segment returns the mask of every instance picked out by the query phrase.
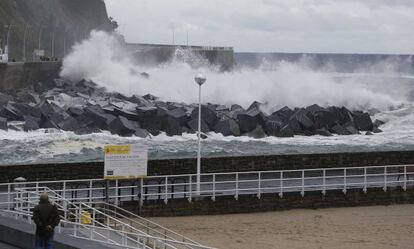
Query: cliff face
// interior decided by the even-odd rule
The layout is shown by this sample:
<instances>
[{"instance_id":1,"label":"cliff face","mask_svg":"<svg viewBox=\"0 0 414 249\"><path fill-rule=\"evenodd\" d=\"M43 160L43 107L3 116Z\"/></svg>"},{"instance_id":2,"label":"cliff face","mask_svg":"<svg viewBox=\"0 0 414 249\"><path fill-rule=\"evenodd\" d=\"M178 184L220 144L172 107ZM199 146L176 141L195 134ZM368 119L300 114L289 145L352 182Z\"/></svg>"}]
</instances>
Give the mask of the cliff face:
<instances>
[{"instance_id":1,"label":"cliff face","mask_svg":"<svg viewBox=\"0 0 414 249\"><path fill-rule=\"evenodd\" d=\"M40 38L40 47L45 50L47 56L63 57L65 51L68 53L70 48L75 42L86 38L92 29L111 31L116 28L116 23L111 20L108 16L105 4L102 0L0 0L0 32L3 43L8 31L7 25L12 24L9 43L10 57L20 61L23 57L23 43L25 31L27 28L26 43L26 57L29 61L32 57L33 50L39 48L39 36Z\"/></svg>"}]
</instances>

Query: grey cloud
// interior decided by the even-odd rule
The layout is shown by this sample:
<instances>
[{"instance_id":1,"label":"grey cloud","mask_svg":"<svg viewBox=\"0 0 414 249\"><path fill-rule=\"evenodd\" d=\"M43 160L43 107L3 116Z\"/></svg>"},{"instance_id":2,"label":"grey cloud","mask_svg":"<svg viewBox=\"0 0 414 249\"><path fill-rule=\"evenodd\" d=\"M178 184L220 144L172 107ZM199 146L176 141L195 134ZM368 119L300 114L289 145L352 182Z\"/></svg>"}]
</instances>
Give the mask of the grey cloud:
<instances>
[{"instance_id":1,"label":"grey cloud","mask_svg":"<svg viewBox=\"0 0 414 249\"><path fill-rule=\"evenodd\" d=\"M414 37L414 2L399 0L260 0L181 0L174 1L167 0L105 0L108 6L109 13L121 24L120 30L126 36L129 41L136 42L170 43L172 39L172 33L174 28L177 43L185 43L186 33L189 29L191 43L203 45L232 45L239 51L274 51L297 52L347 52L414 53L414 43L410 42Z\"/></svg>"}]
</instances>

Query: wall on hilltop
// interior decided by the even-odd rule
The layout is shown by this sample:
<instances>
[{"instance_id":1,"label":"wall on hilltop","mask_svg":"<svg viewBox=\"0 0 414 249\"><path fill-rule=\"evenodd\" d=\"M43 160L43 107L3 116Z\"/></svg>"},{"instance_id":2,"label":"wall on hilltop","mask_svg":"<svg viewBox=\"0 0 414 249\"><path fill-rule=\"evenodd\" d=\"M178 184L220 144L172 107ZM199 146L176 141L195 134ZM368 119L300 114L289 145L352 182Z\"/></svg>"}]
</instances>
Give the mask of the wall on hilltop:
<instances>
[{"instance_id":1,"label":"wall on hilltop","mask_svg":"<svg viewBox=\"0 0 414 249\"><path fill-rule=\"evenodd\" d=\"M4 43L7 31L6 25L13 24L10 40L10 57L20 61L23 57L23 40L26 27L28 27L26 46L26 58L31 60L33 50L39 47L39 37L40 35L41 48L45 50L47 56L51 56L54 43L54 55L59 58L63 57L64 51L68 52L70 47L77 41L79 41L87 37L91 30L95 29L109 31L116 29L116 23L111 21L108 16L105 4L102 0L0 0L0 35ZM53 33L55 38L53 43Z\"/></svg>"}]
</instances>

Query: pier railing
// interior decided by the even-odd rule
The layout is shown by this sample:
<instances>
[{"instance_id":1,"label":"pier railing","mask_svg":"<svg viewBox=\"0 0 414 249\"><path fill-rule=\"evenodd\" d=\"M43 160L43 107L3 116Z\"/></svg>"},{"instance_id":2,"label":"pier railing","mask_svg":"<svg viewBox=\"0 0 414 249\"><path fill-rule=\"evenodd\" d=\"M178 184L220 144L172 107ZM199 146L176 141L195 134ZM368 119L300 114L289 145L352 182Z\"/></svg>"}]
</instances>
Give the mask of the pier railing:
<instances>
[{"instance_id":1,"label":"pier railing","mask_svg":"<svg viewBox=\"0 0 414 249\"><path fill-rule=\"evenodd\" d=\"M18 186L13 191L13 197L10 203L13 207L9 209L4 208L0 209L0 214L5 215L31 223L32 213L33 208L38 204L40 194L44 192L48 193L50 201L59 209L62 220L57 231L77 238L100 242L119 248L169 249L215 249L200 244L174 232L162 227L155 223L135 215L129 217L122 214L127 211L115 206L109 205L98 205L88 204L81 202L73 202L61 196L57 192L46 187L26 187Z\"/></svg>"},{"instance_id":2,"label":"pier railing","mask_svg":"<svg viewBox=\"0 0 414 249\"><path fill-rule=\"evenodd\" d=\"M304 196L310 191L320 191L324 194L331 190L342 190L344 194L351 189L360 189L366 192L371 188L382 188L385 192L390 188L396 187L405 190L409 187L414 186L414 165L390 165L386 166L349 167L333 168L306 169L271 171L236 172L224 173L206 173L201 175L201 189L199 197L196 192L196 174L178 175L152 176L146 178L133 180L120 180L106 181L102 179L69 180L55 181L7 183L0 184L0 201L3 209L13 199L13 189L24 186L34 188L47 187L72 202L97 203L110 203L117 205L125 201L138 201L142 207L148 201L158 200L166 203L173 199L186 199L191 202L197 197L210 198L214 201L218 196L232 196L236 199L243 195L256 195L258 199L264 194L276 194L282 199L285 193L297 192Z\"/></svg>"}]
</instances>

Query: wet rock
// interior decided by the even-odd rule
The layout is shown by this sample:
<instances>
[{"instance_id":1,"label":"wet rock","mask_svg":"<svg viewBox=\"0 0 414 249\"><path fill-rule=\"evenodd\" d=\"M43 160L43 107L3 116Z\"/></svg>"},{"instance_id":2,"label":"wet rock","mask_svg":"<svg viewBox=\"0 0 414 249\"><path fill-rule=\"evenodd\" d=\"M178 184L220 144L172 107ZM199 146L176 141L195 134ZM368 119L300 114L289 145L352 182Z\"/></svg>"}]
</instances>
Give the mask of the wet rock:
<instances>
[{"instance_id":1,"label":"wet rock","mask_svg":"<svg viewBox=\"0 0 414 249\"><path fill-rule=\"evenodd\" d=\"M12 101L13 101L13 97L2 93L0 91L0 106L3 105L5 105L7 102Z\"/></svg>"},{"instance_id":2,"label":"wet rock","mask_svg":"<svg viewBox=\"0 0 414 249\"><path fill-rule=\"evenodd\" d=\"M145 100L150 101L157 101L158 99L159 98L155 96L150 94L145 94L147 95L142 96Z\"/></svg>"},{"instance_id":3,"label":"wet rock","mask_svg":"<svg viewBox=\"0 0 414 249\"><path fill-rule=\"evenodd\" d=\"M201 108L201 117L204 122L208 125L209 129L212 129L214 126L218 118L217 114L215 111L215 106L202 105ZM196 108L192 111L191 115L191 119L195 119L198 120L198 108Z\"/></svg>"},{"instance_id":4,"label":"wet rock","mask_svg":"<svg viewBox=\"0 0 414 249\"><path fill-rule=\"evenodd\" d=\"M80 128L75 131L74 130L75 134L80 135L85 135L95 133L100 133L101 131L100 129L93 127L82 127Z\"/></svg>"},{"instance_id":5,"label":"wet rock","mask_svg":"<svg viewBox=\"0 0 414 249\"><path fill-rule=\"evenodd\" d=\"M175 118L172 116L168 115L167 118L166 122L164 124L163 123L162 130L164 130L168 136L171 136L182 135L183 131L179 121Z\"/></svg>"},{"instance_id":6,"label":"wet rock","mask_svg":"<svg viewBox=\"0 0 414 249\"><path fill-rule=\"evenodd\" d=\"M261 125L258 125L255 129L250 132L245 134L246 135L253 138L258 139L266 137L266 134L263 129Z\"/></svg>"},{"instance_id":7,"label":"wet rock","mask_svg":"<svg viewBox=\"0 0 414 249\"><path fill-rule=\"evenodd\" d=\"M311 114L313 116L320 112L322 112L326 111L325 108L322 107L316 104L309 106L305 108L306 112L307 113Z\"/></svg>"},{"instance_id":8,"label":"wet rock","mask_svg":"<svg viewBox=\"0 0 414 249\"><path fill-rule=\"evenodd\" d=\"M297 111L291 116L290 121L296 123L294 124L298 123L299 124L301 129L300 130L312 130L314 126L314 123L309 119L307 115L307 111L305 109L301 109ZM297 131L300 132L299 130Z\"/></svg>"},{"instance_id":9,"label":"wet rock","mask_svg":"<svg viewBox=\"0 0 414 249\"><path fill-rule=\"evenodd\" d=\"M348 126L345 127L345 128L349 133L353 135L358 134L360 134L360 132L354 127L350 125Z\"/></svg>"},{"instance_id":10,"label":"wet rock","mask_svg":"<svg viewBox=\"0 0 414 249\"><path fill-rule=\"evenodd\" d=\"M82 116L80 115L84 114L84 112L82 108L76 107L70 107L69 109L68 107L67 113L72 116L75 117Z\"/></svg>"},{"instance_id":11,"label":"wet rock","mask_svg":"<svg viewBox=\"0 0 414 249\"><path fill-rule=\"evenodd\" d=\"M246 113L242 113L237 115L238 124L239 124L240 131L242 134L247 133L253 130L258 126L259 122L259 121L256 117Z\"/></svg>"},{"instance_id":12,"label":"wet rock","mask_svg":"<svg viewBox=\"0 0 414 249\"><path fill-rule=\"evenodd\" d=\"M9 121L7 125L8 129L8 130L21 131L25 130L24 129L25 122L19 121L11 121L10 123Z\"/></svg>"},{"instance_id":13,"label":"wet rock","mask_svg":"<svg viewBox=\"0 0 414 249\"><path fill-rule=\"evenodd\" d=\"M8 128L7 123L7 119L5 118L0 117L0 130L6 130L7 132Z\"/></svg>"},{"instance_id":14,"label":"wet rock","mask_svg":"<svg viewBox=\"0 0 414 249\"><path fill-rule=\"evenodd\" d=\"M282 127L278 135L276 136L281 137L293 137L294 135L293 129L289 126L291 125L286 125Z\"/></svg>"},{"instance_id":15,"label":"wet rock","mask_svg":"<svg viewBox=\"0 0 414 249\"><path fill-rule=\"evenodd\" d=\"M10 103L10 104L20 117L27 116L32 116L38 118L40 118L42 113L41 112L37 107L30 104L22 103Z\"/></svg>"},{"instance_id":16,"label":"wet rock","mask_svg":"<svg viewBox=\"0 0 414 249\"><path fill-rule=\"evenodd\" d=\"M248 107L247 111L254 110L252 109L260 111L262 106L263 106L263 104L257 101L255 101Z\"/></svg>"},{"instance_id":17,"label":"wet rock","mask_svg":"<svg viewBox=\"0 0 414 249\"><path fill-rule=\"evenodd\" d=\"M314 124L314 128L317 129L324 129L328 130L332 128L334 126L339 123L339 118L337 114L328 110L324 110L316 113L315 114L313 118Z\"/></svg>"},{"instance_id":18,"label":"wet rock","mask_svg":"<svg viewBox=\"0 0 414 249\"><path fill-rule=\"evenodd\" d=\"M377 119L373 122L373 126L375 127L379 127L384 124L385 124L385 122Z\"/></svg>"},{"instance_id":19,"label":"wet rock","mask_svg":"<svg viewBox=\"0 0 414 249\"><path fill-rule=\"evenodd\" d=\"M40 111L42 115L45 119L47 119L58 114L65 112L65 110L64 110L52 102L47 101L43 101L37 105L37 107Z\"/></svg>"},{"instance_id":20,"label":"wet rock","mask_svg":"<svg viewBox=\"0 0 414 249\"><path fill-rule=\"evenodd\" d=\"M272 136L278 136L283 125L281 122L282 121L277 121L270 120L266 121L264 129L267 135Z\"/></svg>"},{"instance_id":21,"label":"wet rock","mask_svg":"<svg viewBox=\"0 0 414 249\"><path fill-rule=\"evenodd\" d=\"M131 121L126 118L122 116L119 116L111 122L108 126L109 131L113 134L117 134L121 136L130 136L134 135L139 127L138 123Z\"/></svg>"},{"instance_id":22,"label":"wet rock","mask_svg":"<svg viewBox=\"0 0 414 249\"><path fill-rule=\"evenodd\" d=\"M137 121L139 120L139 116L135 113L130 111L124 110L118 108L114 108L113 113L113 115L117 116L121 116L126 118L130 120Z\"/></svg>"},{"instance_id":23,"label":"wet rock","mask_svg":"<svg viewBox=\"0 0 414 249\"><path fill-rule=\"evenodd\" d=\"M108 117L103 109L98 105L93 105L95 106L89 106L83 110L86 112L84 114L87 118L93 122L94 127L104 130L106 129L108 125L107 122Z\"/></svg>"},{"instance_id":24,"label":"wet rock","mask_svg":"<svg viewBox=\"0 0 414 249\"><path fill-rule=\"evenodd\" d=\"M141 128L148 130L151 134L156 135L158 135L166 126L167 121L168 123L168 118L167 111L163 109L155 107L137 107L138 121L141 126Z\"/></svg>"},{"instance_id":25,"label":"wet rock","mask_svg":"<svg viewBox=\"0 0 414 249\"><path fill-rule=\"evenodd\" d=\"M358 112L354 112L354 119L355 125L358 130L365 131L372 131L373 129L373 124L370 116L368 113Z\"/></svg>"},{"instance_id":26,"label":"wet rock","mask_svg":"<svg viewBox=\"0 0 414 249\"><path fill-rule=\"evenodd\" d=\"M22 121L23 119L23 118L20 114L18 110L14 108L14 106L10 104L10 101L5 107L4 105L1 111L0 116L6 118L11 121Z\"/></svg>"},{"instance_id":27,"label":"wet rock","mask_svg":"<svg viewBox=\"0 0 414 249\"><path fill-rule=\"evenodd\" d=\"M135 131L134 135L141 138L146 138L151 137L150 133L146 130L145 129L137 128Z\"/></svg>"},{"instance_id":28,"label":"wet rock","mask_svg":"<svg viewBox=\"0 0 414 249\"><path fill-rule=\"evenodd\" d=\"M323 128L321 129L316 129L314 132L314 134L324 136L332 136L332 133L327 130Z\"/></svg>"},{"instance_id":29,"label":"wet rock","mask_svg":"<svg viewBox=\"0 0 414 249\"><path fill-rule=\"evenodd\" d=\"M170 111L168 111L168 115L169 115L176 119L178 122L180 126L184 126L190 119L190 116L189 116L184 108L178 107L180 108L176 108Z\"/></svg>"},{"instance_id":30,"label":"wet rock","mask_svg":"<svg viewBox=\"0 0 414 249\"><path fill-rule=\"evenodd\" d=\"M24 120L25 122L24 127L24 131L30 131L39 129L40 127L39 122L40 124L40 118L38 118L30 116L24 116Z\"/></svg>"},{"instance_id":31,"label":"wet rock","mask_svg":"<svg viewBox=\"0 0 414 249\"><path fill-rule=\"evenodd\" d=\"M372 132L375 133L379 133L383 132L380 128L376 127L374 127Z\"/></svg>"},{"instance_id":32,"label":"wet rock","mask_svg":"<svg viewBox=\"0 0 414 249\"><path fill-rule=\"evenodd\" d=\"M294 134L304 134L304 131L302 127L296 118L293 118L289 120L288 124L289 126L292 130Z\"/></svg>"},{"instance_id":33,"label":"wet rock","mask_svg":"<svg viewBox=\"0 0 414 249\"><path fill-rule=\"evenodd\" d=\"M24 91L19 91L16 95L16 101L23 103L33 103L35 104L40 102L40 98L38 94L32 92Z\"/></svg>"},{"instance_id":34,"label":"wet rock","mask_svg":"<svg viewBox=\"0 0 414 249\"><path fill-rule=\"evenodd\" d=\"M230 111L228 107L223 105L219 105L221 106L217 106L215 110L218 112L225 112Z\"/></svg>"},{"instance_id":35,"label":"wet rock","mask_svg":"<svg viewBox=\"0 0 414 249\"><path fill-rule=\"evenodd\" d=\"M276 116L284 123L288 123L290 119L290 118L294 113L295 112L288 107L286 106L273 113L272 116Z\"/></svg>"},{"instance_id":36,"label":"wet rock","mask_svg":"<svg viewBox=\"0 0 414 249\"><path fill-rule=\"evenodd\" d=\"M58 122L58 126L63 130L68 131L75 131L81 128L77 120L71 116L68 116L59 123Z\"/></svg>"},{"instance_id":37,"label":"wet rock","mask_svg":"<svg viewBox=\"0 0 414 249\"><path fill-rule=\"evenodd\" d=\"M218 121L213 129L214 132L223 134L225 136L240 136L240 129L238 124L235 120L231 119L228 119L224 120Z\"/></svg>"},{"instance_id":38,"label":"wet rock","mask_svg":"<svg viewBox=\"0 0 414 249\"><path fill-rule=\"evenodd\" d=\"M59 126L53 121L49 119L45 120L42 120L40 124L40 128L51 129L59 129Z\"/></svg>"},{"instance_id":39,"label":"wet rock","mask_svg":"<svg viewBox=\"0 0 414 249\"><path fill-rule=\"evenodd\" d=\"M192 133L197 133L198 131L198 120L196 119L191 119L187 124L187 125L189 128L189 132ZM201 132L206 133L210 131L209 127L208 126L204 121L205 120L201 120Z\"/></svg>"},{"instance_id":40,"label":"wet rock","mask_svg":"<svg viewBox=\"0 0 414 249\"><path fill-rule=\"evenodd\" d=\"M353 126L354 126L354 118L351 111L344 107L342 107L339 111L340 117L340 121L339 119L340 124L345 124L347 123Z\"/></svg>"},{"instance_id":41,"label":"wet rock","mask_svg":"<svg viewBox=\"0 0 414 249\"><path fill-rule=\"evenodd\" d=\"M341 125L337 124L338 125L333 126L331 129L332 132L339 135L351 135L352 133L347 129Z\"/></svg>"},{"instance_id":42,"label":"wet rock","mask_svg":"<svg viewBox=\"0 0 414 249\"><path fill-rule=\"evenodd\" d=\"M243 107L239 105L235 104L233 104L230 109L232 111L238 110L245 111Z\"/></svg>"}]
</instances>

